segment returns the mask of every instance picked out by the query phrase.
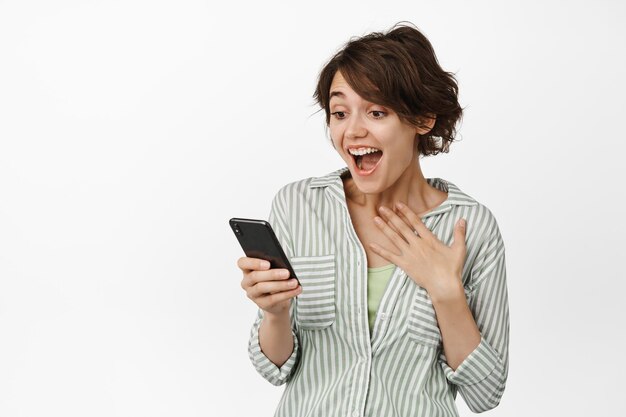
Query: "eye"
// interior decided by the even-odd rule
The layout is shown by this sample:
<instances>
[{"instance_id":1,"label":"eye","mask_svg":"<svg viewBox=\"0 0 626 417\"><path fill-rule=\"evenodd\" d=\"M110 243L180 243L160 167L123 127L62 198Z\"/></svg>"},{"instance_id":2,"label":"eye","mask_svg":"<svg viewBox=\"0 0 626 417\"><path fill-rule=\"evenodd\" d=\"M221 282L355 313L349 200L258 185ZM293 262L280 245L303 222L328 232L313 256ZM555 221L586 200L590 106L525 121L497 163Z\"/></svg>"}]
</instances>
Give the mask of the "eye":
<instances>
[{"instance_id":1,"label":"eye","mask_svg":"<svg viewBox=\"0 0 626 417\"><path fill-rule=\"evenodd\" d=\"M386 115L386 112L375 110L370 113L378 113L384 115ZM378 116L378 118L375 114L374 117L376 119L380 119L384 117L385 116Z\"/></svg>"},{"instance_id":2,"label":"eye","mask_svg":"<svg viewBox=\"0 0 626 417\"><path fill-rule=\"evenodd\" d=\"M344 117L344 113L346 113L341 111L337 111L330 114L333 115L338 119L343 119Z\"/></svg>"}]
</instances>

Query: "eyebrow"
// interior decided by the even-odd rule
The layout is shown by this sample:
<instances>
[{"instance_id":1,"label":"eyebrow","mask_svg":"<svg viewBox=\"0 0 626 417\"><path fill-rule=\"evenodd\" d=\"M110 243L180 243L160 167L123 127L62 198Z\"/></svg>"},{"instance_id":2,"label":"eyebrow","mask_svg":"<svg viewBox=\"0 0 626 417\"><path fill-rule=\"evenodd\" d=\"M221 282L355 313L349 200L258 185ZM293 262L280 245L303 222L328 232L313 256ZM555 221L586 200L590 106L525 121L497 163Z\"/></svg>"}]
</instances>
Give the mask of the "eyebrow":
<instances>
[{"instance_id":1,"label":"eyebrow","mask_svg":"<svg viewBox=\"0 0 626 417\"><path fill-rule=\"evenodd\" d=\"M340 91L333 91L330 93L329 100L336 96L340 98L344 98L346 97L344 93Z\"/></svg>"},{"instance_id":2,"label":"eyebrow","mask_svg":"<svg viewBox=\"0 0 626 417\"><path fill-rule=\"evenodd\" d=\"M329 97L329 104L333 97L336 97L346 99L346 95L343 92L335 90L336 91L331 91ZM374 105L375 103L370 102L366 100L362 100L364 101L369 104L370 104Z\"/></svg>"}]
</instances>

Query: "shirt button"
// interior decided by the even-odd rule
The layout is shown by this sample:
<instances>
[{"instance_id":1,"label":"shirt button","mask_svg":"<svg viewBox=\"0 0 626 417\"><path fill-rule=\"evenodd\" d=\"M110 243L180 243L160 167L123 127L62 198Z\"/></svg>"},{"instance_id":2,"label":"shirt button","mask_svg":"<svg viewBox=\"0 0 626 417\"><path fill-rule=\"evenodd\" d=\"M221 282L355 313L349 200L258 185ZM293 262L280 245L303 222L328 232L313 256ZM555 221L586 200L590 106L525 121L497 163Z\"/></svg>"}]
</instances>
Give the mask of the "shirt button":
<instances>
[{"instance_id":1,"label":"shirt button","mask_svg":"<svg viewBox=\"0 0 626 417\"><path fill-rule=\"evenodd\" d=\"M381 320L386 320L387 318L387 314L385 313L381 313L380 316Z\"/></svg>"}]
</instances>

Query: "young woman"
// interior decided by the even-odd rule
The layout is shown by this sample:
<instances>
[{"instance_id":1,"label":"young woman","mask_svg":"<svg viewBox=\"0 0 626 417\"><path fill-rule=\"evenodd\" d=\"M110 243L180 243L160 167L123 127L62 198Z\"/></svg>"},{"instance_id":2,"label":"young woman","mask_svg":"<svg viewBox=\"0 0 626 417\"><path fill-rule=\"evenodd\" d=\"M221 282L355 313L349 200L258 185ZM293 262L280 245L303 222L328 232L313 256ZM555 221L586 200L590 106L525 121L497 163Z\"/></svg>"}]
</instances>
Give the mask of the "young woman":
<instances>
[{"instance_id":1,"label":"young woman","mask_svg":"<svg viewBox=\"0 0 626 417\"><path fill-rule=\"evenodd\" d=\"M476 413L492 409L500 403L508 373L509 318L504 245L494 214L448 179L423 177L418 158L447 151L455 135L455 125L461 116L455 77L441 69L429 40L413 26L397 24L386 33L375 32L349 42L322 68L314 97L325 112L333 146L347 165L324 176L304 179L282 186L273 199L269 220L300 281L301 286L282 269L270 269L262 259L243 257L237 263L243 274L242 287L259 308L249 339L249 356L256 370L273 385L287 384L275 415L284 417L311 416L458 416L455 398L459 391L469 408Z\"/></svg>"}]
</instances>

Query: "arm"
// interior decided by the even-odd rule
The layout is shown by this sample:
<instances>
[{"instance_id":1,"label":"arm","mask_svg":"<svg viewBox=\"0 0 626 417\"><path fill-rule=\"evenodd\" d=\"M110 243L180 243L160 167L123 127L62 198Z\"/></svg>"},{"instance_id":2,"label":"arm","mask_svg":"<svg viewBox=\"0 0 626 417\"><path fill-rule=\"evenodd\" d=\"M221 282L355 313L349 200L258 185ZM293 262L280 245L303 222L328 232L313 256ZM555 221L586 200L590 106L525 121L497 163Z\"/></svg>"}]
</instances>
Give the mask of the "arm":
<instances>
[{"instance_id":1,"label":"arm","mask_svg":"<svg viewBox=\"0 0 626 417\"><path fill-rule=\"evenodd\" d=\"M263 324L263 330L268 330L260 332L261 324L267 320L263 318L263 310L258 309L257 316L251 330L248 351L251 362L259 374L268 381L274 385L278 386L287 382L290 378L298 363L299 357L299 342L294 324L292 319L287 323L285 331L285 323L269 323ZM293 313L294 303L292 298L290 310L290 316L293 317ZM287 343L288 340L289 346L280 346L281 343ZM268 339L272 337L277 337L272 342ZM261 345L260 340L263 341Z\"/></svg>"},{"instance_id":2,"label":"arm","mask_svg":"<svg viewBox=\"0 0 626 417\"><path fill-rule=\"evenodd\" d=\"M299 359L300 346L294 316L295 305L296 301L292 297L288 314L280 317L266 314L263 310L259 308L250 333L248 351L251 362L259 374L274 385L281 385L287 382L295 369ZM286 254L290 259L292 251L290 238L286 226L282 200L279 192L273 199L268 220Z\"/></svg>"},{"instance_id":3,"label":"arm","mask_svg":"<svg viewBox=\"0 0 626 417\"><path fill-rule=\"evenodd\" d=\"M263 315L262 321L258 330L258 334L259 346L271 362L280 368L289 359L293 352L295 344L291 326L289 310L285 314L279 316L267 313L261 310Z\"/></svg>"},{"instance_id":4,"label":"arm","mask_svg":"<svg viewBox=\"0 0 626 417\"><path fill-rule=\"evenodd\" d=\"M496 223L494 223L494 231L481 247L471 271L471 282L467 302L463 293L453 292L446 297L434 296L433 301L441 331L445 350L439 355L439 362L443 369L448 380L456 386L468 406L473 412L478 413L495 408L499 403L505 388L508 371L509 320L504 243Z\"/></svg>"},{"instance_id":5,"label":"arm","mask_svg":"<svg viewBox=\"0 0 626 417\"><path fill-rule=\"evenodd\" d=\"M481 340L481 334L467 302L462 284L459 277L459 285L445 294L432 294L431 299L436 313L438 325L442 334L443 347L448 366L455 371L463 361L479 344Z\"/></svg>"}]
</instances>

